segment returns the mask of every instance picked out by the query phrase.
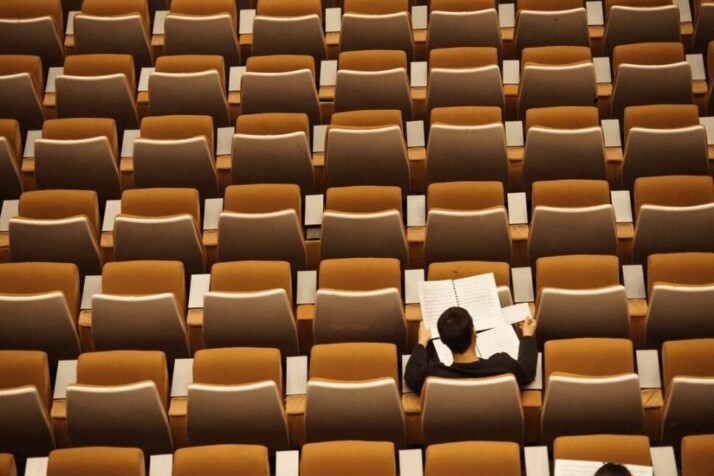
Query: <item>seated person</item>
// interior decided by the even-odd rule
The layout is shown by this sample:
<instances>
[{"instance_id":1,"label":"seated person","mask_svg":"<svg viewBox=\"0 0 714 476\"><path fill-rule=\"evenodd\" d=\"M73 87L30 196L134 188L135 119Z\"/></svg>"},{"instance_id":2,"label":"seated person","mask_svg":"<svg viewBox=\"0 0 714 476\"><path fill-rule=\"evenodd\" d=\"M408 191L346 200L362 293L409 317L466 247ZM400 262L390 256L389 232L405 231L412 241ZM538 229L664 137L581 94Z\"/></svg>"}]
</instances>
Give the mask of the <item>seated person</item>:
<instances>
[{"instance_id":1,"label":"seated person","mask_svg":"<svg viewBox=\"0 0 714 476\"><path fill-rule=\"evenodd\" d=\"M448 378L475 378L488 377L506 373L513 373L520 385L527 384L535 378L538 352L536 340L533 336L536 328L536 321L530 317L520 324L523 336L520 342L518 361L505 352L495 354L487 359L480 359L476 352L476 342L477 336L471 315L464 308L452 307L443 312L436 323L442 342L449 348L453 355L453 363L450 367L435 360L430 360L427 353L427 346L431 338L431 333L422 322L419 329L418 342L407 364L405 375L405 381L413 391L420 392L427 377L432 376Z\"/></svg>"}]
</instances>

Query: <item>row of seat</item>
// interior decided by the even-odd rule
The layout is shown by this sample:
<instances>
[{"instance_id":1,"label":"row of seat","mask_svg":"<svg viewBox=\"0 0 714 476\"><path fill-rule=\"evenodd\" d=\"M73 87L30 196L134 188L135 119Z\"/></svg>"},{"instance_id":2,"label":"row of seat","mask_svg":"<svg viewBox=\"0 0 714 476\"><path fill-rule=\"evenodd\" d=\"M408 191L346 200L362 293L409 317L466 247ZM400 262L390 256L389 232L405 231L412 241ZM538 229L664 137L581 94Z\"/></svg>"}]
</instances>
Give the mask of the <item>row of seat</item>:
<instances>
[{"instance_id":1,"label":"row of seat","mask_svg":"<svg viewBox=\"0 0 714 476\"><path fill-rule=\"evenodd\" d=\"M185 376L175 366L171 395L165 355L154 351L108 351L81 354L77 362L75 379L59 377L51 400L46 353L33 351L2 351L2 449L21 458L46 455L52 448L84 445L137 446L150 455L170 452L176 447L234 443L262 444L274 452L314 442L344 439L391 441L397 448L469 440L539 442L550 447L558 436L607 433L648 435L654 440L678 447L683 436L712 432L711 402L714 380L709 362L712 357L712 339L668 341L662 349L663 389L648 387L635 372L633 344L624 339L589 338L548 341L544 353L544 389L519 389L512 374L473 380L428 378L421 395L412 393L400 383L395 345L379 343L348 343L316 345L312 351L307 384L300 388L288 375L286 391L279 350L247 347L200 350L195 356Z\"/></svg>"}]
</instances>

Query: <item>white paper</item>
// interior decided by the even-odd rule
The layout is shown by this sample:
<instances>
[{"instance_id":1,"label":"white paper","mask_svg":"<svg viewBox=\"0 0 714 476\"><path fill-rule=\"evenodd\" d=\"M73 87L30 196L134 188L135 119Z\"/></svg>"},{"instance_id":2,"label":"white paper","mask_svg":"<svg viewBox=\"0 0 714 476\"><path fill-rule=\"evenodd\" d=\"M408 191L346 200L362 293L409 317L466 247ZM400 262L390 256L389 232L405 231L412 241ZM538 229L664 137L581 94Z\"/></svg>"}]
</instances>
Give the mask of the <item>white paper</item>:
<instances>
[{"instance_id":1,"label":"white paper","mask_svg":"<svg viewBox=\"0 0 714 476\"><path fill-rule=\"evenodd\" d=\"M438 357L441 363L445 365L450 366L453 362L453 355L448 347L439 339L433 339L432 342L435 348Z\"/></svg>"},{"instance_id":2,"label":"white paper","mask_svg":"<svg viewBox=\"0 0 714 476\"><path fill-rule=\"evenodd\" d=\"M426 61L411 62L410 77L410 83L411 87L426 87L427 83L428 69Z\"/></svg>"},{"instance_id":3,"label":"white paper","mask_svg":"<svg viewBox=\"0 0 714 476\"><path fill-rule=\"evenodd\" d=\"M422 453L422 449L411 449L409 450L399 450L399 456L400 476L423 476Z\"/></svg>"},{"instance_id":4,"label":"white paper","mask_svg":"<svg viewBox=\"0 0 714 476\"><path fill-rule=\"evenodd\" d=\"M692 15L689 0L674 0L673 4L677 5L680 11L680 23L688 23L692 22Z\"/></svg>"},{"instance_id":5,"label":"white paper","mask_svg":"<svg viewBox=\"0 0 714 476\"><path fill-rule=\"evenodd\" d=\"M407 121L406 125L407 141L407 147L411 148L420 147L425 147L424 126L424 121Z\"/></svg>"},{"instance_id":6,"label":"white paper","mask_svg":"<svg viewBox=\"0 0 714 476\"><path fill-rule=\"evenodd\" d=\"M337 60L323 60L321 62L319 82L319 86L336 86L336 78L338 66Z\"/></svg>"},{"instance_id":7,"label":"white paper","mask_svg":"<svg viewBox=\"0 0 714 476\"><path fill-rule=\"evenodd\" d=\"M511 325L504 325L477 334L476 341L476 348L479 358L487 359L493 355L498 353L505 352L509 354L513 359L518 359L518 355L520 342L516 333Z\"/></svg>"},{"instance_id":8,"label":"white paper","mask_svg":"<svg viewBox=\"0 0 714 476\"><path fill-rule=\"evenodd\" d=\"M423 195L407 195L407 227L423 227L426 223L426 197Z\"/></svg>"},{"instance_id":9,"label":"white paper","mask_svg":"<svg viewBox=\"0 0 714 476\"><path fill-rule=\"evenodd\" d=\"M342 20L341 8L325 8L325 33L334 32L339 32L341 29L341 18Z\"/></svg>"},{"instance_id":10,"label":"white paper","mask_svg":"<svg viewBox=\"0 0 714 476\"><path fill-rule=\"evenodd\" d=\"M502 81L504 85L519 84L520 78L520 60L504 60L502 68Z\"/></svg>"},{"instance_id":11,"label":"white paper","mask_svg":"<svg viewBox=\"0 0 714 476\"><path fill-rule=\"evenodd\" d=\"M704 64L703 55L699 54L689 54L685 56L688 63L689 63L692 70L692 81L706 81L706 72Z\"/></svg>"},{"instance_id":12,"label":"white paper","mask_svg":"<svg viewBox=\"0 0 714 476\"><path fill-rule=\"evenodd\" d=\"M606 463L604 462L584 461L557 459L555 462L555 471L554 476L593 476L598 469ZM633 465L624 465L630 472L634 476L652 476L653 472L652 467Z\"/></svg>"},{"instance_id":13,"label":"white paper","mask_svg":"<svg viewBox=\"0 0 714 476\"><path fill-rule=\"evenodd\" d=\"M501 28L513 28L515 25L515 5L511 3L506 3L498 5L499 23Z\"/></svg>"},{"instance_id":14,"label":"white paper","mask_svg":"<svg viewBox=\"0 0 714 476\"><path fill-rule=\"evenodd\" d=\"M505 124L507 147L524 147L524 138L523 121L506 121Z\"/></svg>"},{"instance_id":15,"label":"white paper","mask_svg":"<svg viewBox=\"0 0 714 476\"><path fill-rule=\"evenodd\" d=\"M514 324L523 321L527 318L532 317L528 303L521 303L506 307L501 309L502 314L502 318L505 324Z\"/></svg>"},{"instance_id":16,"label":"white paper","mask_svg":"<svg viewBox=\"0 0 714 476\"><path fill-rule=\"evenodd\" d=\"M497 327L503 323L501 312L500 302L493 273L489 273L482 275L474 276L453 281L459 306L467 310L474 320L474 325L477 331Z\"/></svg>"},{"instance_id":17,"label":"white paper","mask_svg":"<svg viewBox=\"0 0 714 476\"><path fill-rule=\"evenodd\" d=\"M228 92L241 92L241 82L243 75L246 71L246 67L242 66L230 67L229 81L229 85Z\"/></svg>"},{"instance_id":18,"label":"white paper","mask_svg":"<svg viewBox=\"0 0 714 476\"><path fill-rule=\"evenodd\" d=\"M217 133L216 156L224 156L231 155L232 151L232 143L233 137L235 133L235 128L231 127L221 127L217 129Z\"/></svg>"},{"instance_id":19,"label":"white paper","mask_svg":"<svg viewBox=\"0 0 714 476\"><path fill-rule=\"evenodd\" d=\"M428 25L428 6L412 6L411 12L412 14L412 26L414 30L422 30L427 29Z\"/></svg>"},{"instance_id":20,"label":"white paper","mask_svg":"<svg viewBox=\"0 0 714 476\"><path fill-rule=\"evenodd\" d=\"M423 281L417 283L417 287L424 325L431 331L433 337L438 337L437 321L441 314L447 309L458 305L454 289L452 280L442 280L438 281Z\"/></svg>"}]
</instances>

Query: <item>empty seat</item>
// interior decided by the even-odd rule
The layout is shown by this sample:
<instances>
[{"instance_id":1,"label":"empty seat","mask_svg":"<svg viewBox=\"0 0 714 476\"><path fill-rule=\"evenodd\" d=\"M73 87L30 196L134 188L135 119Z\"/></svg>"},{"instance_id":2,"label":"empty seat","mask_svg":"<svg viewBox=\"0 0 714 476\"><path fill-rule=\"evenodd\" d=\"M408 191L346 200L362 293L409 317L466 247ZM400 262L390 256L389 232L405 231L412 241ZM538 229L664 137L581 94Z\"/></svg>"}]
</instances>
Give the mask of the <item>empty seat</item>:
<instances>
[{"instance_id":1,"label":"empty seat","mask_svg":"<svg viewBox=\"0 0 714 476\"><path fill-rule=\"evenodd\" d=\"M407 54L403 51L361 50L363 51L344 51L339 54L338 68L335 86L335 112L378 109L396 109L401 111L403 120L410 120L412 116L412 107L407 69Z\"/></svg>"},{"instance_id":2,"label":"empty seat","mask_svg":"<svg viewBox=\"0 0 714 476\"><path fill-rule=\"evenodd\" d=\"M625 435L605 434L599 435L563 436L555 439L554 444L554 459L566 459L571 460L616 462L622 464L652 466L649 438L642 435Z\"/></svg>"},{"instance_id":3,"label":"empty seat","mask_svg":"<svg viewBox=\"0 0 714 476\"><path fill-rule=\"evenodd\" d=\"M140 448L102 447L91 447L59 449L52 451L49 456L47 464L47 476L61 476L69 474L104 474L110 476L126 475L131 476L144 476L145 472L144 454Z\"/></svg>"},{"instance_id":4,"label":"empty seat","mask_svg":"<svg viewBox=\"0 0 714 476\"><path fill-rule=\"evenodd\" d=\"M64 59L64 49L62 43L64 36L64 27L62 5L61 0L36 0L31 2L23 1L11 1L3 2L0 6L0 37L4 40L0 45L0 54L5 55L11 54L32 55L40 56L45 69L54 66L61 66Z\"/></svg>"},{"instance_id":5,"label":"empty seat","mask_svg":"<svg viewBox=\"0 0 714 476\"><path fill-rule=\"evenodd\" d=\"M592 254L617 255L617 241L614 212L609 202L609 188L606 181L565 180L537 182L533 185L532 200L532 219L528 245L528 256L531 266L535 265L537 259L546 256L553 256L573 254Z\"/></svg>"},{"instance_id":6,"label":"empty seat","mask_svg":"<svg viewBox=\"0 0 714 476\"><path fill-rule=\"evenodd\" d=\"M374 185L399 186L404 194L408 194L410 187L410 178L407 148L402 127L401 114L396 110L375 110L373 111L356 111L337 113L333 115L332 125L328 128L326 136L325 173L328 187L341 187L355 185Z\"/></svg>"},{"instance_id":7,"label":"empty seat","mask_svg":"<svg viewBox=\"0 0 714 476\"><path fill-rule=\"evenodd\" d=\"M136 94L134 62L131 55L117 54L70 55L65 61L63 74L56 78L56 97L57 117L62 118L76 117L111 118L115 120L120 137L125 129L136 129L139 125L136 104Z\"/></svg>"},{"instance_id":8,"label":"empty seat","mask_svg":"<svg viewBox=\"0 0 714 476\"><path fill-rule=\"evenodd\" d=\"M0 265L0 349L11 349L40 350L47 354L52 365L56 365L58 360L74 359L79 355L80 349L77 327L77 322L79 310L80 278L78 270L74 264L60 263L30 262L26 263L8 263Z\"/></svg>"},{"instance_id":9,"label":"empty seat","mask_svg":"<svg viewBox=\"0 0 714 476\"><path fill-rule=\"evenodd\" d=\"M34 351L18 351L2 350L0 354L0 452L13 454L19 461L29 457L44 456L55 447L55 440L49 416L50 396L51 390L47 356L44 352ZM9 465L7 458L4 458L3 465Z\"/></svg>"},{"instance_id":10,"label":"empty seat","mask_svg":"<svg viewBox=\"0 0 714 476\"><path fill-rule=\"evenodd\" d=\"M99 211L96 192L77 190L47 190L26 192L20 197L17 217L11 219L9 228L10 254L12 261L17 262L33 261L66 262L76 264L81 275L92 274L100 274L102 264L98 247L99 227Z\"/></svg>"},{"instance_id":11,"label":"empty seat","mask_svg":"<svg viewBox=\"0 0 714 476\"><path fill-rule=\"evenodd\" d=\"M357 476L365 474L370 474L376 476L396 476L396 465L394 457L394 445L389 442L351 441L334 441L332 442L313 443L303 446L300 467L300 474L307 476L319 476L330 472L339 467L339 472L345 476Z\"/></svg>"},{"instance_id":12,"label":"empty seat","mask_svg":"<svg viewBox=\"0 0 714 476\"><path fill-rule=\"evenodd\" d=\"M13 119L0 119L0 201L11 199L18 199L23 190L23 186L20 173L22 157L21 138L21 134L19 122Z\"/></svg>"},{"instance_id":13,"label":"empty seat","mask_svg":"<svg viewBox=\"0 0 714 476\"><path fill-rule=\"evenodd\" d=\"M183 263L176 261L128 261L107 263L103 269L102 280L102 293L94 295L92 299L92 336L96 350L159 350L165 353L168 361L172 363L175 358L186 358L190 356L185 322L186 308L186 289Z\"/></svg>"},{"instance_id":14,"label":"empty seat","mask_svg":"<svg viewBox=\"0 0 714 476\"><path fill-rule=\"evenodd\" d=\"M90 0L82 3L81 13L74 18L74 37L75 53L80 54L111 53L132 55L137 67L153 67L153 57L150 45L150 23L149 8L147 0Z\"/></svg>"},{"instance_id":15,"label":"empty seat","mask_svg":"<svg viewBox=\"0 0 714 476\"><path fill-rule=\"evenodd\" d=\"M321 259L359 257L382 257L399 259L403 269L407 267L407 247L403 221L401 213L401 190L396 187L375 186L331 187L326 193L326 207L322 222L321 249Z\"/></svg>"},{"instance_id":16,"label":"empty seat","mask_svg":"<svg viewBox=\"0 0 714 476\"><path fill-rule=\"evenodd\" d=\"M682 476L711 476L714 472L710 463L712 451L714 450L714 433L707 435L693 435L687 436L682 439L681 453L682 461Z\"/></svg>"},{"instance_id":17,"label":"empty seat","mask_svg":"<svg viewBox=\"0 0 714 476\"><path fill-rule=\"evenodd\" d=\"M122 194L121 213L116 217L114 227L114 246L115 256L118 261L141 260L169 260L182 261L186 274L197 274L205 272L205 258L200 239L200 209L198 192L194 189L179 188L167 189L152 188L128 190Z\"/></svg>"},{"instance_id":18,"label":"empty seat","mask_svg":"<svg viewBox=\"0 0 714 476\"><path fill-rule=\"evenodd\" d=\"M462 47L479 47L483 46L497 48L500 58L502 45L498 14L495 1L489 0L473 2L468 0L462 1L437 1L431 2L427 35L427 51L439 48Z\"/></svg>"},{"instance_id":19,"label":"empty seat","mask_svg":"<svg viewBox=\"0 0 714 476\"><path fill-rule=\"evenodd\" d=\"M311 126L321 123L320 107L317 92L314 60L311 56L301 55L270 55L261 57L253 56L246 61L246 73L242 76L241 89L241 114L247 114L277 112L298 112L308 114Z\"/></svg>"},{"instance_id":20,"label":"empty seat","mask_svg":"<svg viewBox=\"0 0 714 476\"><path fill-rule=\"evenodd\" d=\"M663 379L665 390L665 406L662 423L662 444L679 447L682 438L687 435L706 434L714 432L713 418L714 412L714 375L710 363L714 355L714 339L696 339L665 342L662 347L662 359Z\"/></svg>"},{"instance_id":21,"label":"empty seat","mask_svg":"<svg viewBox=\"0 0 714 476\"><path fill-rule=\"evenodd\" d=\"M178 476L198 476L208 473L218 476L227 476L231 474L246 474L258 476L269 476L270 470L267 448L256 445L210 445L197 447L181 448L175 452L173 466L173 475Z\"/></svg>"},{"instance_id":22,"label":"empty seat","mask_svg":"<svg viewBox=\"0 0 714 476\"><path fill-rule=\"evenodd\" d=\"M443 182L429 185L427 197L427 207L428 211L424 247L425 263L471 260L511 262L511 245L507 214L504 205L504 190L501 182Z\"/></svg>"},{"instance_id":23,"label":"empty seat","mask_svg":"<svg viewBox=\"0 0 714 476\"><path fill-rule=\"evenodd\" d=\"M269 347L279 349L283 358L298 355L298 338L293 306L290 263L282 261L241 261L214 264L211 271L211 291L204 296L204 340L206 347Z\"/></svg>"},{"instance_id":24,"label":"empty seat","mask_svg":"<svg viewBox=\"0 0 714 476\"><path fill-rule=\"evenodd\" d=\"M414 42L411 29L411 21L408 9L408 2L404 0L389 0L385 1L363 0L348 0L344 4L344 11L340 36L340 51L371 50L381 49L386 50L403 50L411 61L414 49Z\"/></svg>"},{"instance_id":25,"label":"empty seat","mask_svg":"<svg viewBox=\"0 0 714 476\"><path fill-rule=\"evenodd\" d=\"M263 114L243 114L238 117L232 145L232 159L231 163L232 183L237 184L278 183L290 183L299 185L303 195L315 192L315 181L313 173L309 121L306 113L265 113Z\"/></svg>"},{"instance_id":26,"label":"empty seat","mask_svg":"<svg viewBox=\"0 0 714 476\"><path fill-rule=\"evenodd\" d=\"M175 56L163 56L156 61L156 70L149 78L149 104L152 115L170 115L174 114L207 115L212 116L214 127L228 127L230 122L226 94L224 60L220 55L177 55Z\"/></svg>"},{"instance_id":27,"label":"empty seat","mask_svg":"<svg viewBox=\"0 0 714 476\"><path fill-rule=\"evenodd\" d=\"M41 99L44 93L44 84L43 67L39 56L9 55L0 55L0 114L3 118L14 119L18 121L23 135L29 130L41 129L44 119L44 113Z\"/></svg>"},{"instance_id":28,"label":"empty seat","mask_svg":"<svg viewBox=\"0 0 714 476\"><path fill-rule=\"evenodd\" d=\"M217 198L219 194L215 163L213 118L209 116L181 115L168 115L143 118L141 124L140 137L134 142L133 165L134 185L138 188L165 187L185 187L198 189L201 198Z\"/></svg>"},{"instance_id":29,"label":"empty seat","mask_svg":"<svg viewBox=\"0 0 714 476\"><path fill-rule=\"evenodd\" d=\"M520 449L518 444L511 442L469 441L430 445L426 451L425 475L430 476L437 476L453 474L457 474L463 471L474 474L497 474L505 476L517 476L521 475L520 466Z\"/></svg>"},{"instance_id":30,"label":"empty seat","mask_svg":"<svg viewBox=\"0 0 714 476\"><path fill-rule=\"evenodd\" d=\"M35 142L35 178L39 189L68 189L93 190L97 192L98 200L103 205L109 199L119 199L121 195L121 187L118 164L119 150L116 126L113 119L96 118L92 119L70 118L45 121L42 130L42 138Z\"/></svg>"},{"instance_id":31,"label":"empty seat","mask_svg":"<svg viewBox=\"0 0 714 476\"><path fill-rule=\"evenodd\" d=\"M235 185L227 188L224 203L224 210L220 215L218 227L218 254L220 261L255 260L283 260L289 262L293 276L299 271L307 269L307 260L301 225L301 198L299 186L291 184L255 184L251 185Z\"/></svg>"},{"instance_id":32,"label":"empty seat","mask_svg":"<svg viewBox=\"0 0 714 476\"><path fill-rule=\"evenodd\" d=\"M514 36L514 49L518 57L524 48L561 45L590 47L587 12L581 2L574 2L581 4L576 8L559 10L523 8L519 3Z\"/></svg>"},{"instance_id":33,"label":"empty seat","mask_svg":"<svg viewBox=\"0 0 714 476\"><path fill-rule=\"evenodd\" d=\"M619 45L649 42L669 42L680 41L680 13L678 7L668 2L658 2L659 6L642 5L630 0L622 2L617 1L607 2L607 15L603 43L604 51L607 56L612 57L613 49Z\"/></svg>"},{"instance_id":34,"label":"empty seat","mask_svg":"<svg viewBox=\"0 0 714 476\"><path fill-rule=\"evenodd\" d=\"M0 474L4 476L17 476L17 470L14 457L12 454L6 453L0 453Z\"/></svg>"},{"instance_id":35,"label":"empty seat","mask_svg":"<svg viewBox=\"0 0 714 476\"><path fill-rule=\"evenodd\" d=\"M289 449L290 445L286 418L283 406L282 373L280 362L280 352L276 349L245 348L205 349L195 353L193 372L193 383L188 388L186 419L189 440L192 446L216 444L257 444L266 446L271 452Z\"/></svg>"},{"instance_id":36,"label":"empty seat","mask_svg":"<svg viewBox=\"0 0 714 476\"><path fill-rule=\"evenodd\" d=\"M169 16L167 15L164 27L165 31L165 51L167 55L222 55L227 65L236 66L240 63L240 56L236 32L237 18L236 4L234 0L210 0L198 2L190 0L171 1Z\"/></svg>"},{"instance_id":37,"label":"empty seat","mask_svg":"<svg viewBox=\"0 0 714 476\"><path fill-rule=\"evenodd\" d=\"M66 423L70 440L74 446L116 446L140 448L146 456L173 452L173 445L167 415L169 381L165 355L160 351L108 351L82 354L78 359L76 384L69 385L67 392Z\"/></svg>"},{"instance_id":38,"label":"empty seat","mask_svg":"<svg viewBox=\"0 0 714 476\"><path fill-rule=\"evenodd\" d=\"M432 377L427 380L423 389L422 424L425 445L449 442L473 440L508 441L522 445L524 436L524 427L523 412L520 402L520 391L514 375L502 375L477 379L452 379ZM481 402L474 406L468 402Z\"/></svg>"}]
</instances>

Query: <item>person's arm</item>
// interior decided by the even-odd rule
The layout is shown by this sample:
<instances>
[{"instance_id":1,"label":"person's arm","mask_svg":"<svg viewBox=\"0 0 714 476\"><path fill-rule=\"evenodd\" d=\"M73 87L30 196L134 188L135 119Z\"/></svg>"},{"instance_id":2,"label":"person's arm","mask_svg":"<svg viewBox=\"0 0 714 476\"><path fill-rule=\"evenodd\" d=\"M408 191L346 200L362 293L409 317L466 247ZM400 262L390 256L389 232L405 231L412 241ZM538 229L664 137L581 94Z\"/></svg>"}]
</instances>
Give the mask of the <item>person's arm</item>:
<instances>
[{"instance_id":1,"label":"person's arm","mask_svg":"<svg viewBox=\"0 0 714 476\"><path fill-rule=\"evenodd\" d=\"M520 342L516 368L514 373L519 384L526 384L532 382L536 374L537 359L538 353L537 342L534 336L536 328L536 321L531 318L527 318L521 325L523 337Z\"/></svg>"},{"instance_id":2,"label":"person's arm","mask_svg":"<svg viewBox=\"0 0 714 476\"><path fill-rule=\"evenodd\" d=\"M429 361L426 348L431 336L430 332L421 322L418 337L418 343L415 347L406 366L404 378L408 386L415 392L420 393L423 385L426 379L429 375Z\"/></svg>"}]
</instances>

